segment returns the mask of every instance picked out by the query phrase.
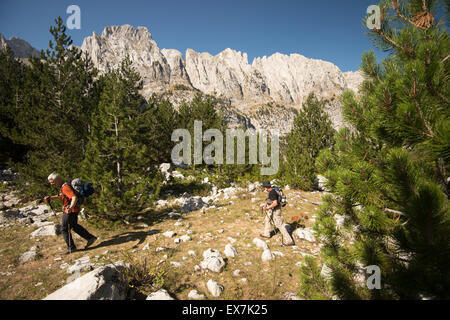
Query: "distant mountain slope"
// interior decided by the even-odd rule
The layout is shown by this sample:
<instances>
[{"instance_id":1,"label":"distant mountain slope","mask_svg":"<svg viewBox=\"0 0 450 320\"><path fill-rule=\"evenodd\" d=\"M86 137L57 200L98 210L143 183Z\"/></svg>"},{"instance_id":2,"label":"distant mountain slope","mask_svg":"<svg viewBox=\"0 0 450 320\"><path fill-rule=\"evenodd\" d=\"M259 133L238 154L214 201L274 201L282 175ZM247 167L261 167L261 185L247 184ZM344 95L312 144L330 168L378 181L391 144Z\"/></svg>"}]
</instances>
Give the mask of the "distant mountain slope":
<instances>
[{"instance_id":1,"label":"distant mountain slope","mask_svg":"<svg viewBox=\"0 0 450 320\"><path fill-rule=\"evenodd\" d=\"M40 51L39 51L30 45L29 43L22 39L14 37L12 37L8 40L5 39L1 33L0 34L0 49L3 49L8 45L14 53L15 57L20 58L29 58L30 54L32 56L36 56L36 57L40 56Z\"/></svg>"}]
</instances>

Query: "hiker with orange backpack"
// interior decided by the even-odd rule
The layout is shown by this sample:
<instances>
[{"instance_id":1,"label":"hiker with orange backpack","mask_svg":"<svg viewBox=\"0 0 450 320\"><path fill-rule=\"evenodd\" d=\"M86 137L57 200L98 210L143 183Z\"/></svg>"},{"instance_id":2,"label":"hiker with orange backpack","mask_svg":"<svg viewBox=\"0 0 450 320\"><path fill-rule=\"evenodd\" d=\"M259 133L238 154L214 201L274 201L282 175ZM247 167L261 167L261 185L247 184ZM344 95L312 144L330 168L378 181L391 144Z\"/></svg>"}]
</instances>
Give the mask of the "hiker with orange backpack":
<instances>
[{"instance_id":1,"label":"hiker with orange backpack","mask_svg":"<svg viewBox=\"0 0 450 320\"><path fill-rule=\"evenodd\" d=\"M85 228L78 224L78 214L80 211L80 200L71 184L69 183L64 183L60 175L56 173L53 173L48 176L48 180L50 184L60 189L60 194L56 196L48 196L43 199L49 204L51 200L62 199L63 203L62 230L61 230L65 241L67 245L67 255L77 250L71 234L70 228L83 238L87 240L86 249L98 239L88 232Z\"/></svg>"}]
</instances>

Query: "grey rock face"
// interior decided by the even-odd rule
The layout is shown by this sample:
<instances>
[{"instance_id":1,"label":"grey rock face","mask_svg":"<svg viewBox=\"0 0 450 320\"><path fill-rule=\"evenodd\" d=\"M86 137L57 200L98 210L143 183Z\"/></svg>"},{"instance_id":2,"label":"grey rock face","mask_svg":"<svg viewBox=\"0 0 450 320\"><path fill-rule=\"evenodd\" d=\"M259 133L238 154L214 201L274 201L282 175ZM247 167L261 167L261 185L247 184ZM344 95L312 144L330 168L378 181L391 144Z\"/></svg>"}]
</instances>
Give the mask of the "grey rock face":
<instances>
[{"instance_id":1,"label":"grey rock face","mask_svg":"<svg viewBox=\"0 0 450 320\"><path fill-rule=\"evenodd\" d=\"M176 201L175 202L181 205L180 211L184 213L188 213L192 211L198 210L204 207L205 203L203 202L202 197L196 196L194 197L186 198L182 198L176 199Z\"/></svg>"},{"instance_id":2,"label":"grey rock face","mask_svg":"<svg viewBox=\"0 0 450 320\"><path fill-rule=\"evenodd\" d=\"M86 38L81 48L90 55L98 69L103 73L118 66L128 53L135 68L142 75L144 82L143 94L148 97L154 92L162 92L181 84L183 90L170 94L169 100L177 105L184 100L188 101L193 98L195 90L218 96L233 105L226 113L225 119L232 127L242 125L248 128L262 129L279 128L282 135L290 131L295 114L294 110L299 109L309 93L314 92L319 98L328 100L327 109L335 128L341 128L343 120L336 97L348 88L355 90L362 78L355 73L344 74L331 63L319 60L309 59L298 54L285 55L277 53L269 57L257 58L250 65L246 54L228 48L214 57L206 52L200 53L188 48L185 61L180 51L170 49L160 50L145 27L134 28L129 25L106 27L101 36L95 33L90 37ZM277 116L261 113L253 114L251 108L268 103L284 105L286 109L273 111ZM293 107L293 111L288 107Z\"/></svg>"},{"instance_id":3,"label":"grey rock face","mask_svg":"<svg viewBox=\"0 0 450 320\"><path fill-rule=\"evenodd\" d=\"M19 175L13 171L11 167L7 167L4 169L0 170L0 181L13 181L18 179ZM6 41L0 33L0 50L7 43Z\"/></svg>"},{"instance_id":4,"label":"grey rock face","mask_svg":"<svg viewBox=\"0 0 450 320\"><path fill-rule=\"evenodd\" d=\"M170 69L170 84L175 85L179 84L187 87L185 88L192 88L189 78L188 74L185 67L185 61L182 53L177 50L173 49L162 49L161 52L166 59Z\"/></svg>"},{"instance_id":5,"label":"grey rock face","mask_svg":"<svg viewBox=\"0 0 450 320\"><path fill-rule=\"evenodd\" d=\"M10 222L12 222L18 219L22 219L26 217L19 211L21 210L7 210L9 211L0 212L0 225L6 224Z\"/></svg>"},{"instance_id":6,"label":"grey rock face","mask_svg":"<svg viewBox=\"0 0 450 320\"><path fill-rule=\"evenodd\" d=\"M107 265L103 267L98 268L75 280L44 298L43 300L124 300L127 295L128 285L123 278L119 271L120 266Z\"/></svg>"},{"instance_id":7,"label":"grey rock face","mask_svg":"<svg viewBox=\"0 0 450 320\"><path fill-rule=\"evenodd\" d=\"M326 188L326 184L328 180L328 179L321 175L318 175L316 176L317 182L315 186L315 187L317 190L329 192L330 190Z\"/></svg>"},{"instance_id":8,"label":"grey rock face","mask_svg":"<svg viewBox=\"0 0 450 320\"><path fill-rule=\"evenodd\" d=\"M162 52L146 27L139 27L135 28L129 25L113 26L106 27L101 36L94 32L92 36L86 37L81 47L82 51L87 52L95 65L103 73L118 67L128 54L132 62L132 65L142 77L144 82L144 94L148 97L154 92L160 92L168 86L174 83L182 83L189 86L189 80L184 69L183 61L175 51L171 50L165 50L166 57ZM174 68L172 73L171 66Z\"/></svg>"},{"instance_id":9,"label":"grey rock face","mask_svg":"<svg viewBox=\"0 0 450 320\"><path fill-rule=\"evenodd\" d=\"M330 280L332 277L332 270L325 264L323 264L320 275L326 279L326 280Z\"/></svg>"},{"instance_id":10,"label":"grey rock face","mask_svg":"<svg viewBox=\"0 0 450 320\"><path fill-rule=\"evenodd\" d=\"M358 91L359 93L359 85L364 81L364 77L362 71L358 71L354 72L350 71L349 72L345 72L343 73L347 86L348 89L352 90L357 93Z\"/></svg>"},{"instance_id":11,"label":"grey rock face","mask_svg":"<svg viewBox=\"0 0 450 320\"><path fill-rule=\"evenodd\" d=\"M346 89L356 90L362 79L360 72L351 72L343 73L332 63L320 60L307 58L299 54L287 55L276 53L268 57L257 58L250 64L246 53L242 53L229 48L214 56L206 52L197 52L191 49L187 49L184 60L182 53L173 49L159 49L147 28L125 25L106 27L101 36L95 33L85 39L81 48L90 55L96 67L102 72L118 67L126 55L130 56L133 66L141 75L144 81L143 95L148 97L155 92L163 92L177 85L183 85L182 90L170 96L169 100L178 104L184 99L191 100L196 89L208 94L213 94L232 105L226 117L228 122L235 125L244 124L246 128L264 129L271 128L283 129L282 134L287 133L296 114L289 109L299 110L310 92L314 92L318 98L327 100L326 109L331 118L335 128L342 127L343 121L337 98ZM277 110L273 112L277 117L257 115L252 113L252 108L267 104L268 102L285 106L286 110ZM240 111L232 112L232 108ZM183 98L179 99L180 94Z\"/></svg>"}]
</instances>

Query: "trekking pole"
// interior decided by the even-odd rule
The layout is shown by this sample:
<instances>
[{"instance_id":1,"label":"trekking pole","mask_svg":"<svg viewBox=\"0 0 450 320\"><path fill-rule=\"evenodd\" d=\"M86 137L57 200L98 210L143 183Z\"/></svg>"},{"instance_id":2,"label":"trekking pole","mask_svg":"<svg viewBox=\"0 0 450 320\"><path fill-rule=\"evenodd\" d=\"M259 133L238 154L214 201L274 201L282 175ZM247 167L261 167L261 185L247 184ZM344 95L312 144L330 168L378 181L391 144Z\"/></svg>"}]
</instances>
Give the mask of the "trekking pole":
<instances>
[{"instance_id":1,"label":"trekking pole","mask_svg":"<svg viewBox=\"0 0 450 320\"><path fill-rule=\"evenodd\" d=\"M52 212L55 217L57 216L52 205L51 206L51 202L48 202L48 204Z\"/></svg>"},{"instance_id":2,"label":"trekking pole","mask_svg":"<svg viewBox=\"0 0 450 320\"><path fill-rule=\"evenodd\" d=\"M69 247L69 261L71 261L71 236L70 223L68 223L68 231Z\"/></svg>"}]
</instances>

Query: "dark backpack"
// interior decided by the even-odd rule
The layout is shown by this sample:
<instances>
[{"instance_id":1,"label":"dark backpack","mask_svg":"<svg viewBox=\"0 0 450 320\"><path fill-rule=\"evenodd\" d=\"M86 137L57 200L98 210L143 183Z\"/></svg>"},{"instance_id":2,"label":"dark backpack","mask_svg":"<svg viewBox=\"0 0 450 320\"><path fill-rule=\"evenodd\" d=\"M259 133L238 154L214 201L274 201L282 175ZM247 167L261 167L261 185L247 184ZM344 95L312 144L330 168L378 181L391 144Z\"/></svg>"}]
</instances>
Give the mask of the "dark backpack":
<instances>
[{"instance_id":1,"label":"dark backpack","mask_svg":"<svg viewBox=\"0 0 450 320\"><path fill-rule=\"evenodd\" d=\"M273 189L277 192L278 196L278 203L281 204L282 207L285 207L287 203L287 199L281 188L277 186L272 186Z\"/></svg>"},{"instance_id":2,"label":"dark backpack","mask_svg":"<svg viewBox=\"0 0 450 320\"><path fill-rule=\"evenodd\" d=\"M77 178L69 182L64 183L62 187L61 186L61 190L64 185L67 185L71 187L77 197L77 202L75 206L79 206L83 204L88 197L92 195L95 191L93 187L93 183L92 182L86 183L82 180L79 178Z\"/></svg>"}]
</instances>

